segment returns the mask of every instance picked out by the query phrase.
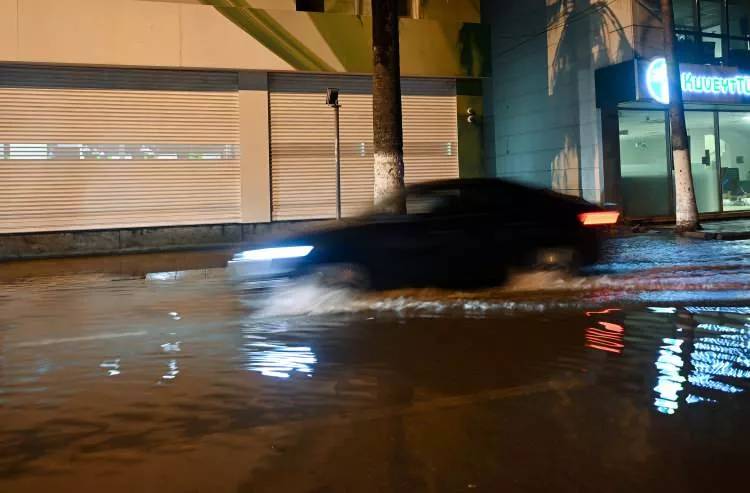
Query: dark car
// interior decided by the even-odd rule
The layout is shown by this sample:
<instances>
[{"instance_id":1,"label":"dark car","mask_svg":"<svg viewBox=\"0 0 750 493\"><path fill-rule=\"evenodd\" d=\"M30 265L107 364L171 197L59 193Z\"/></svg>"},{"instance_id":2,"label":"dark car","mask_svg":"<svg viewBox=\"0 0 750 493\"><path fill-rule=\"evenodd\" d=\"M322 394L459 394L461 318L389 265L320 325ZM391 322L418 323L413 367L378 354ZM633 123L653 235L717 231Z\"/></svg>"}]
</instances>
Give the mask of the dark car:
<instances>
[{"instance_id":1,"label":"dark car","mask_svg":"<svg viewBox=\"0 0 750 493\"><path fill-rule=\"evenodd\" d=\"M229 266L233 276L242 279L256 279L280 276L320 275L327 281L360 284L378 289L409 286L476 287L502 284L511 268L553 264L564 267L578 267L597 261L600 247L599 229L617 222L619 212L606 210L582 200L497 179L458 179L413 185L386 201L371 212L350 220L330 223L314 230L260 243L253 248L235 255ZM406 203L406 214L387 213L400 203Z\"/></svg>"}]
</instances>

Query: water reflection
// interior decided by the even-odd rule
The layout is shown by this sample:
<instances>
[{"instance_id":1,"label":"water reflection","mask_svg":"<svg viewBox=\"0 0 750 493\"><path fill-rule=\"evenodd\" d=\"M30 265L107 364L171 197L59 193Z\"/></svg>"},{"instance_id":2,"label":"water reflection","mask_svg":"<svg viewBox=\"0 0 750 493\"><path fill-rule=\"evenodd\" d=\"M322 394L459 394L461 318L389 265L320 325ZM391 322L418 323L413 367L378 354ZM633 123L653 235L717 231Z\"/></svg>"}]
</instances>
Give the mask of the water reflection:
<instances>
[{"instance_id":1,"label":"water reflection","mask_svg":"<svg viewBox=\"0 0 750 493\"><path fill-rule=\"evenodd\" d=\"M618 354L622 354L624 347L624 327L619 324L603 321L598 321L596 327L590 327L586 329L586 347L597 350ZM602 310L585 312L586 317L592 317L596 315L604 315L613 314L620 311L620 309L612 308Z\"/></svg>"},{"instance_id":2,"label":"water reflection","mask_svg":"<svg viewBox=\"0 0 750 493\"><path fill-rule=\"evenodd\" d=\"M241 350L243 354L244 368L249 371L257 372L265 376L283 379L287 379L296 374L311 377L314 372L314 367L318 362L317 357L311 347L286 343L281 341L279 336L286 331L286 323L278 325L243 327L243 337L246 341L242 346Z\"/></svg>"},{"instance_id":3,"label":"water reflection","mask_svg":"<svg viewBox=\"0 0 750 493\"><path fill-rule=\"evenodd\" d=\"M683 313L675 310L681 321L688 320L692 323L687 325L677 321L677 331L685 334L678 339L664 338L655 364L659 372L657 385L653 388L657 394L654 405L659 412L666 414L674 414L682 404L716 403L722 395L738 394L745 391L750 380L750 336L746 319L740 315L750 314L750 307L686 307ZM702 314L723 314L726 323L701 323L696 318Z\"/></svg>"},{"instance_id":4,"label":"water reflection","mask_svg":"<svg viewBox=\"0 0 750 493\"><path fill-rule=\"evenodd\" d=\"M684 366L684 362L682 358L682 346L685 341L681 339L663 338L662 340L663 344L658 353L658 357L655 365L659 372L657 380L657 385L653 388L657 395L654 405L658 411L664 414L674 414L679 407L680 392L684 390L685 377L681 375Z\"/></svg>"},{"instance_id":5,"label":"water reflection","mask_svg":"<svg viewBox=\"0 0 750 493\"><path fill-rule=\"evenodd\" d=\"M592 350L621 355L630 349L634 353L645 348L644 343L658 347L652 367L656 370L655 375L653 407L660 413L670 415L676 414L682 406L703 403L716 403L724 398L747 391L750 386L750 314L750 307L738 306L689 306L685 307L647 307L648 313L624 312L613 309L585 312L586 317L599 319L585 330L585 347Z\"/></svg>"},{"instance_id":6,"label":"water reflection","mask_svg":"<svg viewBox=\"0 0 750 493\"><path fill-rule=\"evenodd\" d=\"M311 378L313 371L313 366L317 363L317 359L310 347L289 347L282 344L266 343L250 343L247 348L248 354L248 362L247 369L258 372L266 376L286 379L291 377L294 372L298 372Z\"/></svg>"},{"instance_id":7,"label":"water reflection","mask_svg":"<svg viewBox=\"0 0 750 493\"><path fill-rule=\"evenodd\" d=\"M710 306L688 306L684 309L692 314L709 313L732 314L746 315L750 315L750 307L741 307L719 306L712 307Z\"/></svg>"},{"instance_id":8,"label":"water reflection","mask_svg":"<svg viewBox=\"0 0 750 493\"><path fill-rule=\"evenodd\" d=\"M114 360L106 360L102 362L99 366L107 370L107 376L115 376L120 375L121 371L120 370L120 359L116 359Z\"/></svg>"},{"instance_id":9,"label":"water reflection","mask_svg":"<svg viewBox=\"0 0 750 493\"><path fill-rule=\"evenodd\" d=\"M162 376L162 380L174 380L180 372L179 369L178 364L176 359L172 359L167 363L168 371Z\"/></svg>"},{"instance_id":10,"label":"water reflection","mask_svg":"<svg viewBox=\"0 0 750 493\"><path fill-rule=\"evenodd\" d=\"M623 342L624 334L624 328L617 324L599 321L598 323L599 327L591 327L586 330L586 346L590 348L618 354L622 353L624 346Z\"/></svg>"}]
</instances>

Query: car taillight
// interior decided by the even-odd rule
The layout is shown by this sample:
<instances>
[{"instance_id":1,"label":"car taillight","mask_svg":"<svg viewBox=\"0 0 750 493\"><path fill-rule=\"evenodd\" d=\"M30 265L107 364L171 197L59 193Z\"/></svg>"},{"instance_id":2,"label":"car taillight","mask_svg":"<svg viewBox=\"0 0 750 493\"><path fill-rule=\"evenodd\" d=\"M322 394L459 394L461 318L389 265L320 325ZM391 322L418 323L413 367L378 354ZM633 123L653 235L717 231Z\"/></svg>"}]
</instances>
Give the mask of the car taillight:
<instances>
[{"instance_id":1,"label":"car taillight","mask_svg":"<svg viewBox=\"0 0 750 493\"><path fill-rule=\"evenodd\" d=\"M616 211L599 211L595 212L588 212L577 215L580 221L584 226L599 226L616 224L619 218L620 213Z\"/></svg>"}]
</instances>

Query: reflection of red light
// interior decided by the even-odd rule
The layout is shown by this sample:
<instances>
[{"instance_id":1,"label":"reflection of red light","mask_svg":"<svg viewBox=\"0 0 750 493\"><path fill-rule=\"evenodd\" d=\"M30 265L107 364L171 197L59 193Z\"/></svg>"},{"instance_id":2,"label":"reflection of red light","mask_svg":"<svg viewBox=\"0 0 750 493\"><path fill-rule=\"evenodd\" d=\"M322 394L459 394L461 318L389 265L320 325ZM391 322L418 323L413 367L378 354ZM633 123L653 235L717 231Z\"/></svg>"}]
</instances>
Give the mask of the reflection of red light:
<instances>
[{"instance_id":1,"label":"reflection of red light","mask_svg":"<svg viewBox=\"0 0 750 493\"><path fill-rule=\"evenodd\" d=\"M603 326L606 329L613 332L622 333L624 332L624 328L621 326L617 324L605 322L600 321L599 324Z\"/></svg>"},{"instance_id":2,"label":"reflection of red light","mask_svg":"<svg viewBox=\"0 0 750 493\"><path fill-rule=\"evenodd\" d=\"M617 324L599 321L599 325L604 328L589 327L586 331L586 342L585 346L594 349L620 354L624 348L624 328Z\"/></svg>"},{"instance_id":3,"label":"reflection of red light","mask_svg":"<svg viewBox=\"0 0 750 493\"><path fill-rule=\"evenodd\" d=\"M602 346L595 344L587 344L587 347L591 348L605 351L614 353L619 354L623 351L617 349L604 346Z\"/></svg>"},{"instance_id":4,"label":"reflection of red light","mask_svg":"<svg viewBox=\"0 0 750 493\"><path fill-rule=\"evenodd\" d=\"M606 309L599 311L594 311L586 312L585 315L591 317L589 316L600 314L607 314L618 311L621 311L621 309L613 308L609 308L611 309Z\"/></svg>"}]
</instances>

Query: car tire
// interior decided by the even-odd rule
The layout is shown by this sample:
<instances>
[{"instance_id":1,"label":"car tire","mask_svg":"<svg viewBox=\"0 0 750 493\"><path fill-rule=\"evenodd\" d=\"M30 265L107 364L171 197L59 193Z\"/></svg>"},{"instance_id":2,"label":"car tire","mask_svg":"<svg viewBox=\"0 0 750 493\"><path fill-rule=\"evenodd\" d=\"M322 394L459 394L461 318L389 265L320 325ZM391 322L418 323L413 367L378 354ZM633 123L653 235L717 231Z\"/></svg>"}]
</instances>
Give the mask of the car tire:
<instances>
[{"instance_id":1,"label":"car tire","mask_svg":"<svg viewBox=\"0 0 750 493\"><path fill-rule=\"evenodd\" d=\"M370 289L372 284L370 275L368 269L358 264L348 263L337 263L333 264L324 264L311 269L311 275L319 285L331 288L341 288L363 290Z\"/></svg>"},{"instance_id":2,"label":"car tire","mask_svg":"<svg viewBox=\"0 0 750 493\"><path fill-rule=\"evenodd\" d=\"M536 257L534 265L534 269L563 271L570 273L577 273L581 264L581 253L575 247L556 247L550 248L540 249L536 251Z\"/></svg>"}]
</instances>

